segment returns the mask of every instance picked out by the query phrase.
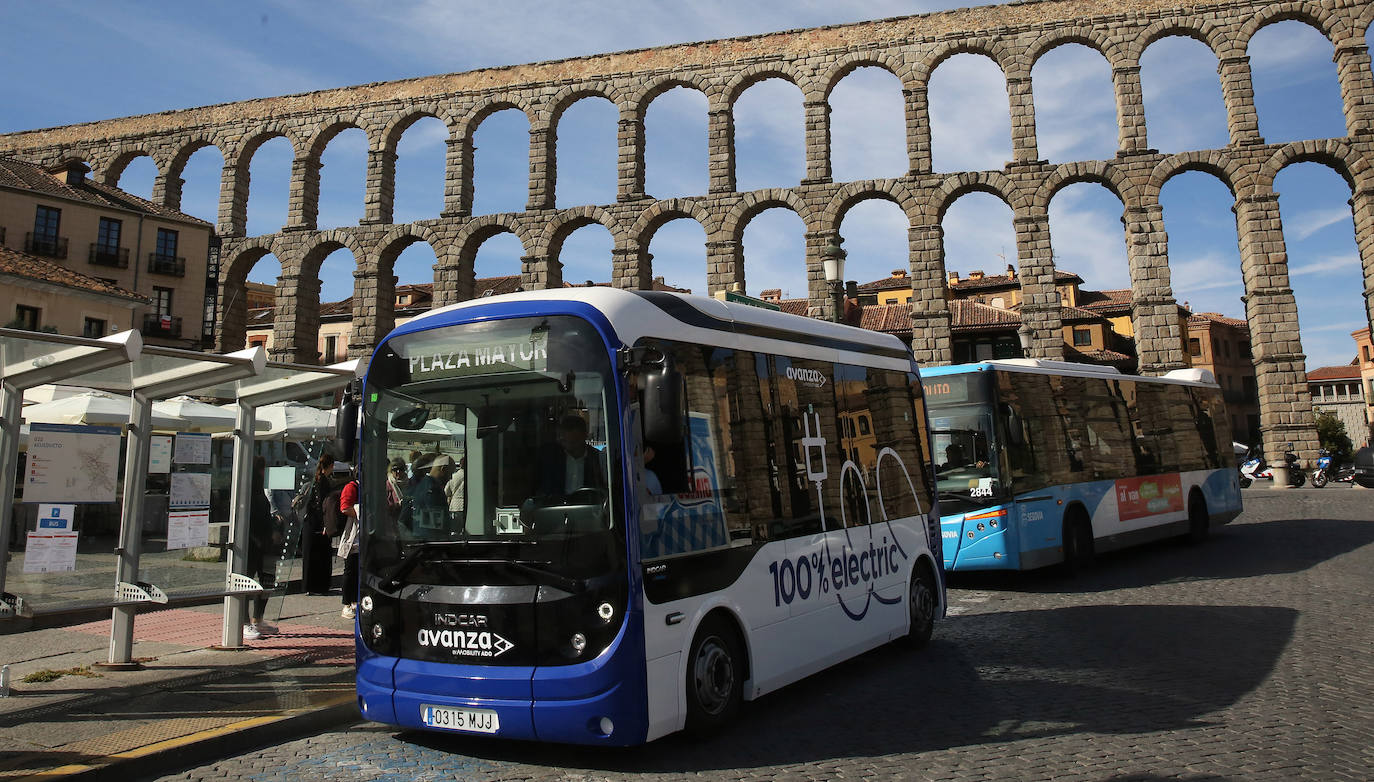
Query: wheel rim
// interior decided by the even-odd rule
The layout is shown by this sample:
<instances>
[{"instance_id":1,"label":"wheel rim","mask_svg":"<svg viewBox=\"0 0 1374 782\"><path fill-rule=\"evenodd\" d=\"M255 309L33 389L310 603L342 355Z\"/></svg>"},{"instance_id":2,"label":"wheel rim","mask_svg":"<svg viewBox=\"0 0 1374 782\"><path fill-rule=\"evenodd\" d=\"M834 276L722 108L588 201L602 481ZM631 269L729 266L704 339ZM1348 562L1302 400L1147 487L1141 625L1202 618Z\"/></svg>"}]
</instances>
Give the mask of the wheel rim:
<instances>
[{"instance_id":1,"label":"wheel rim","mask_svg":"<svg viewBox=\"0 0 1374 782\"><path fill-rule=\"evenodd\" d=\"M712 715L720 714L727 706L733 694L735 677L734 661L728 649L720 638L712 636L703 641L694 663L694 683L697 700L703 711Z\"/></svg>"},{"instance_id":2,"label":"wheel rim","mask_svg":"<svg viewBox=\"0 0 1374 782\"><path fill-rule=\"evenodd\" d=\"M923 577L918 576L912 579L909 602L910 608L910 624L912 631L924 632L925 627L934 621L935 603L933 592Z\"/></svg>"}]
</instances>

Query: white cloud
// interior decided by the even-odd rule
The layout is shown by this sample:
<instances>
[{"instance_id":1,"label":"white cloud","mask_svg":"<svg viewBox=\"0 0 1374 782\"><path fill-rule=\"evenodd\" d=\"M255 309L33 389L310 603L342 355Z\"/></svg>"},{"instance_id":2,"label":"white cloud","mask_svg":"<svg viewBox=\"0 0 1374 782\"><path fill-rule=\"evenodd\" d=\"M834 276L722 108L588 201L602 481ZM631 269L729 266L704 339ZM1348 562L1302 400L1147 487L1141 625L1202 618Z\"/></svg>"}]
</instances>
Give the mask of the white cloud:
<instances>
[{"instance_id":1,"label":"white cloud","mask_svg":"<svg viewBox=\"0 0 1374 782\"><path fill-rule=\"evenodd\" d=\"M1353 230L1353 217L1349 207L1323 210L1306 211L1284 224L1290 227L1295 239L1304 240L1325 228L1343 222L1352 223L1351 229Z\"/></svg>"},{"instance_id":2,"label":"white cloud","mask_svg":"<svg viewBox=\"0 0 1374 782\"><path fill-rule=\"evenodd\" d=\"M988 57L962 53L943 62L932 75L928 91L934 171L949 171L1001 169L1012 156L1009 107L1005 78L1000 68Z\"/></svg>"},{"instance_id":3,"label":"white cloud","mask_svg":"<svg viewBox=\"0 0 1374 782\"><path fill-rule=\"evenodd\" d=\"M1289 271L1289 277L1311 275L1339 269L1352 268L1358 269L1361 261L1357 255L1343 255L1341 256L1328 257L1321 260L1294 265L1290 258Z\"/></svg>"}]
</instances>

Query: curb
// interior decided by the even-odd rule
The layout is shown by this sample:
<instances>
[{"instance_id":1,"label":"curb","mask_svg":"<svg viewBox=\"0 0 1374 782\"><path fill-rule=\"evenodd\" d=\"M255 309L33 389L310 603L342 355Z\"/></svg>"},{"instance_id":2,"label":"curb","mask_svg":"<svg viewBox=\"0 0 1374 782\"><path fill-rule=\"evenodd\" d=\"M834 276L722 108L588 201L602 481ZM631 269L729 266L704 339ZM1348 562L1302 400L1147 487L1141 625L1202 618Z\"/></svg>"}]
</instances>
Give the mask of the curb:
<instances>
[{"instance_id":1,"label":"curb","mask_svg":"<svg viewBox=\"0 0 1374 782\"><path fill-rule=\"evenodd\" d=\"M62 766L30 775L11 778L19 782L34 782L60 779L127 782L132 778L145 778L174 772L184 767L208 762L306 735L346 722L361 720L354 694L333 697L317 706L291 713L248 719L108 756L103 763Z\"/></svg>"}]
</instances>

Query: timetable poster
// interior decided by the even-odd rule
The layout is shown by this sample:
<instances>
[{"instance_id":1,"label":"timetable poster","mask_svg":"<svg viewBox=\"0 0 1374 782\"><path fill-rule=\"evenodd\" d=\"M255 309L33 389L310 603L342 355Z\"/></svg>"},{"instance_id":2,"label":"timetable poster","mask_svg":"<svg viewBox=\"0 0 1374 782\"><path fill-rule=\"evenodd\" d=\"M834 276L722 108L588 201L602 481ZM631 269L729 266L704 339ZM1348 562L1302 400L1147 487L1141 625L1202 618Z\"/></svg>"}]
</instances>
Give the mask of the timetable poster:
<instances>
[{"instance_id":1,"label":"timetable poster","mask_svg":"<svg viewBox=\"0 0 1374 782\"><path fill-rule=\"evenodd\" d=\"M27 538L23 570L26 574L75 571L78 534L73 532L29 532Z\"/></svg>"},{"instance_id":2,"label":"timetable poster","mask_svg":"<svg viewBox=\"0 0 1374 782\"><path fill-rule=\"evenodd\" d=\"M167 474L171 471L173 447L173 438L168 435L151 435L150 440L149 467L148 474Z\"/></svg>"},{"instance_id":3,"label":"timetable poster","mask_svg":"<svg viewBox=\"0 0 1374 782\"><path fill-rule=\"evenodd\" d=\"M166 550L183 549L208 545L209 510L199 510L198 511L172 512L168 514L167 543Z\"/></svg>"},{"instance_id":4,"label":"timetable poster","mask_svg":"<svg viewBox=\"0 0 1374 782\"><path fill-rule=\"evenodd\" d=\"M203 508L210 506L211 488L211 476L207 473L173 473L171 477L169 507L174 509Z\"/></svg>"},{"instance_id":5,"label":"timetable poster","mask_svg":"<svg viewBox=\"0 0 1374 782\"><path fill-rule=\"evenodd\" d=\"M211 464L211 434L187 433L177 433L175 440L174 464Z\"/></svg>"}]
</instances>

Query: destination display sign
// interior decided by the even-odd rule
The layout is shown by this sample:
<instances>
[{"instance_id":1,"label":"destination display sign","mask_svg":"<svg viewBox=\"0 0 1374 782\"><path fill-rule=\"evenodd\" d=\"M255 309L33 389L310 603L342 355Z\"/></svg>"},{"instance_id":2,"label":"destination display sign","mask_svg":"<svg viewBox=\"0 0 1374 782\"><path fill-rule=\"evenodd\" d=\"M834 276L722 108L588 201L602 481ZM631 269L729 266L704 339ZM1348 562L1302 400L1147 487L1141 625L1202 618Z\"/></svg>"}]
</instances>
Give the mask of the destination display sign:
<instances>
[{"instance_id":1,"label":"destination display sign","mask_svg":"<svg viewBox=\"0 0 1374 782\"><path fill-rule=\"evenodd\" d=\"M409 374L412 381L495 374L509 372L542 372L547 370L549 355L548 330L535 330L518 336L513 334L505 338L494 335L481 342L454 345L452 349L438 350L429 349L407 357Z\"/></svg>"}]
</instances>

